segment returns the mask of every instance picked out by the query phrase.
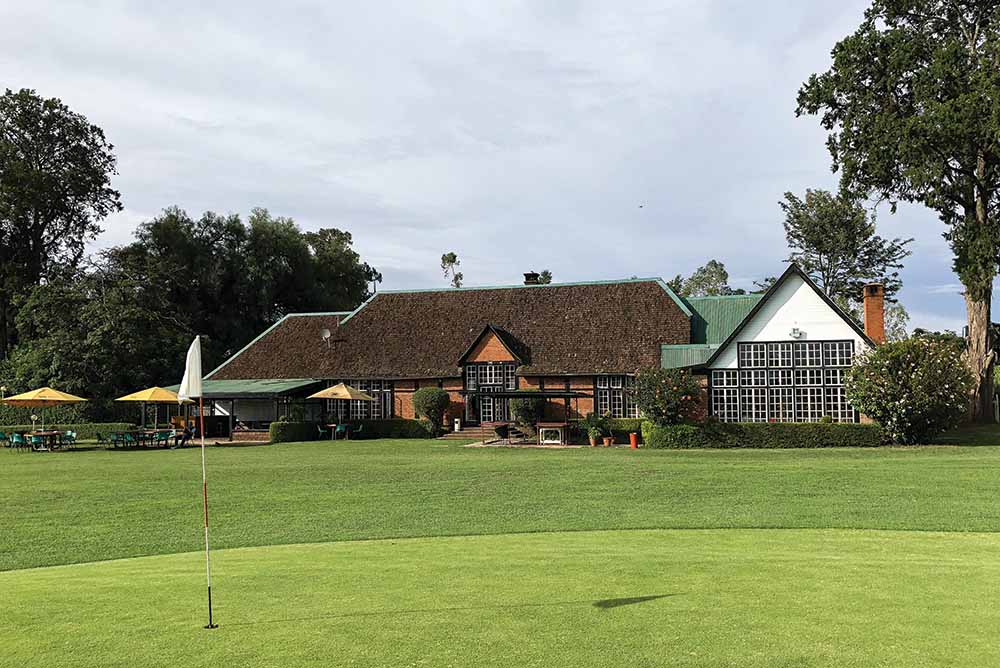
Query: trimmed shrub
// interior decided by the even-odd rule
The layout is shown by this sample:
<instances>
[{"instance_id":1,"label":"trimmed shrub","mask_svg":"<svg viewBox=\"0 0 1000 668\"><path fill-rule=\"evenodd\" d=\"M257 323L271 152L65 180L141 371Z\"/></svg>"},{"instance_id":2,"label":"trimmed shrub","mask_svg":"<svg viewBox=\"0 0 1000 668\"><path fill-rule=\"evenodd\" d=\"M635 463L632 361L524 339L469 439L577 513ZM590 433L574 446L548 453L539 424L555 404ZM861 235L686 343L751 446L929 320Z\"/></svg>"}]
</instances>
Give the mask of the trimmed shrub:
<instances>
[{"instance_id":1,"label":"trimmed shrub","mask_svg":"<svg viewBox=\"0 0 1000 668\"><path fill-rule=\"evenodd\" d=\"M58 423L52 424L46 423L45 428L60 431L72 431L76 432L78 440L95 440L98 433L107 438L111 432L131 430L137 428L131 423L84 423L76 424ZM0 426L0 431L9 434L15 432L27 432L33 429L32 424L21 425ZM40 428L40 424L36 428Z\"/></svg>"},{"instance_id":2,"label":"trimmed shrub","mask_svg":"<svg viewBox=\"0 0 1000 668\"><path fill-rule=\"evenodd\" d=\"M695 448L718 447L711 444L703 427L695 425L684 424L670 425L658 425L650 421L646 421L641 424L643 443L645 447L657 449L668 448L678 448L682 449Z\"/></svg>"},{"instance_id":3,"label":"trimmed shrub","mask_svg":"<svg viewBox=\"0 0 1000 668\"><path fill-rule=\"evenodd\" d=\"M270 442L274 443L308 441L317 440L319 437L318 422L295 422L280 420L270 423L269 432Z\"/></svg>"},{"instance_id":4,"label":"trimmed shrub","mask_svg":"<svg viewBox=\"0 0 1000 668\"><path fill-rule=\"evenodd\" d=\"M632 394L641 413L648 420L660 425L678 424L692 421L698 412L701 387L688 371L681 369L671 369L651 368L640 371L635 378Z\"/></svg>"},{"instance_id":5,"label":"trimmed shrub","mask_svg":"<svg viewBox=\"0 0 1000 668\"><path fill-rule=\"evenodd\" d=\"M718 423L708 422L698 425L659 425L646 421L642 427L644 444L650 448L738 448L761 449L817 448L840 447L876 447L885 442L884 431L875 424L832 423Z\"/></svg>"},{"instance_id":6,"label":"trimmed shrub","mask_svg":"<svg viewBox=\"0 0 1000 668\"><path fill-rule=\"evenodd\" d=\"M512 417L519 429L530 437L534 437L536 432L535 428L535 424L539 419L545 406L545 400L538 397L520 397L511 399L509 404Z\"/></svg>"},{"instance_id":7,"label":"trimmed shrub","mask_svg":"<svg viewBox=\"0 0 1000 668\"><path fill-rule=\"evenodd\" d=\"M642 427L644 420L641 418L612 418L607 421L608 428L616 443L623 443L628 442L630 433L642 433Z\"/></svg>"},{"instance_id":8,"label":"trimmed shrub","mask_svg":"<svg viewBox=\"0 0 1000 668\"><path fill-rule=\"evenodd\" d=\"M364 420L351 422L364 427L359 436L366 439L385 438L403 439L412 438L418 438L422 439L434 437L433 426L429 421L397 418L378 420Z\"/></svg>"},{"instance_id":9,"label":"trimmed shrub","mask_svg":"<svg viewBox=\"0 0 1000 668\"><path fill-rule=\"evenodd\" d=\"M974 381L957 347L949 343L919 338L884 344L859 356L855 364L846 374L845 387L848 399L855 408L880 424L893 442L904 444L925 443L938 434L957 425L966 416Z\"/></svg>"},{"instance_id":10,"label":"trimmed shrub","mask_svg":"<svg viewBox=\"0 0 1000 668\"><path fill-rule=\"evenodd\" d=\"M432 426L434 435L441 433L444 416L449 407L451 402L449 394L441 388L431 387L419 388L413 395L413 404L416 415L427 419Z\"/></svg>"}]
</instances>

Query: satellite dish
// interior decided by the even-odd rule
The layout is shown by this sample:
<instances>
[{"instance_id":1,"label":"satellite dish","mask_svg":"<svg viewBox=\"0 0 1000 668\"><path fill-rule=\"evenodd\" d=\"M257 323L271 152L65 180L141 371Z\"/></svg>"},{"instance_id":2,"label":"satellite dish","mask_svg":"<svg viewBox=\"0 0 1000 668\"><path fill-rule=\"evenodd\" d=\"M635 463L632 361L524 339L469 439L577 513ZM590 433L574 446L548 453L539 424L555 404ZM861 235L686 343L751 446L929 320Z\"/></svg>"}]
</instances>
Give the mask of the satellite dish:
<instances>
[{"instance_id":1,"label":"satellite dish","mask_svg":"<svg viewBox=\"0 0 1000 668\"><path fill-rule=\"evenodd\" d=\"M329 340L331 337L331 332L328 328L325 328L321 329L320 334L321 338L325 341Z\"/></svg>"}]
</instances>

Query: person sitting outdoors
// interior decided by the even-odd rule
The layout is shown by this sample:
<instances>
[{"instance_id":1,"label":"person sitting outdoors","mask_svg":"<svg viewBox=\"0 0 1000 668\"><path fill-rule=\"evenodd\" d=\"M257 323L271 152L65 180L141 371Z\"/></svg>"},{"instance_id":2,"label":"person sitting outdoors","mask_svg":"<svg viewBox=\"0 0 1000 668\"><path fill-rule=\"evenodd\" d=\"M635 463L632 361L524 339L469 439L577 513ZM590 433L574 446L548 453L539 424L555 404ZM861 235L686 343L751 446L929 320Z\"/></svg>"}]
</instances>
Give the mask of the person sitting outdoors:
<instances>
[{"instance_id":1,"label":"person sitting outdoors","mask_svg":"<svg viewBox=\"0 0 1000 668\"><path fill-rule=\"evenodd\" d=\"M174 444L171 449L174 449L186 446L187 442L195 436L195 429L193 424L188 423L181 432L174 437Z\"/></svg>"}]
</instances>

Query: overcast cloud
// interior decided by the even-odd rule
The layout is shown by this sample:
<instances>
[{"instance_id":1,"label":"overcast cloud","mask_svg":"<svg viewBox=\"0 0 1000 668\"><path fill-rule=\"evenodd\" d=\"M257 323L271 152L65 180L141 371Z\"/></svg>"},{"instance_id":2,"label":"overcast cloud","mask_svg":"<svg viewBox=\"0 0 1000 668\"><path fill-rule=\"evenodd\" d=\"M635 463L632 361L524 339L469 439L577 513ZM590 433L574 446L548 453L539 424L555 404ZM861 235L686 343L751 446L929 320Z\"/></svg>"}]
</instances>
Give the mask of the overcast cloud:
<instances>
[{"instance_id":1,"label":"overcast cloud","mask_svg":"<svg viewBox=\"0 0 1000 668\"><path fill-rule=\"evenodd\" d=\"M712 257L724 261L736 286L782 271L786 254L778 202L784 191L836 187L818 121L794 116L796 89L809 74L827 68L831 46L858 25L866 1L664 1L656 2L370 2L223 3L7 2L0 7L0 85L58 97L104 129L117 150L125 211L106 222L100 246L126 242L137 223L176 203L194 216L205 210L246 213L256 205L295 219L305 229L333 226L350 231L362 256L384 273L383 289L446 285L437 266L442 251L457 251L468 285L517 282L524 270L550 268L558 281L688 273ZM925 209L904 206L895 216L880 210L881 234L916 237L901 296L916 326L961 328L965 310L939 221Z\"/></svg>"}]
</instances>

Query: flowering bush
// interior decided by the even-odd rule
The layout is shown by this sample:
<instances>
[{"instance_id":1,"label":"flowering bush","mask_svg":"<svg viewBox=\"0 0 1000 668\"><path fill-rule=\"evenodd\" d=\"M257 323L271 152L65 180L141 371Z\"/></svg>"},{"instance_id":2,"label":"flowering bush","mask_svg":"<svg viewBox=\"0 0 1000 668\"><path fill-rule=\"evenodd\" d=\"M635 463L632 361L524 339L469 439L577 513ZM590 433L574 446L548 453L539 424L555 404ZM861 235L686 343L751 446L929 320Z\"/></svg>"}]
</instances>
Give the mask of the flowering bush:
<instances>
[{"instance_id":1,"label":"flowering bush","mask_svg":"<svg viewBox=\"0 0 1000 668\"><path fill-rule=\"evenodd\" d=\"M974 379L961 358L961 352L954 345L918 338L884 344L860 356L846 376L845 387L849 400L856 409L881 424L887 436L896 443L909 444L920 443L958 424L966 414Z\"/></svg>"},{"instance_id":2,"label":"flowering bush","mask_svg":"<svg viewBox=\"0 0 1000 668\"><path fill-rule=\"evenodd\" d=\"M636 377L633 392L634 399L643 416L657 425L669 425L692 421L696 416L698 410L701 387L688 371L681 369L662 369L654 368L641 371Z\"/></svg>"}]
</instances>

